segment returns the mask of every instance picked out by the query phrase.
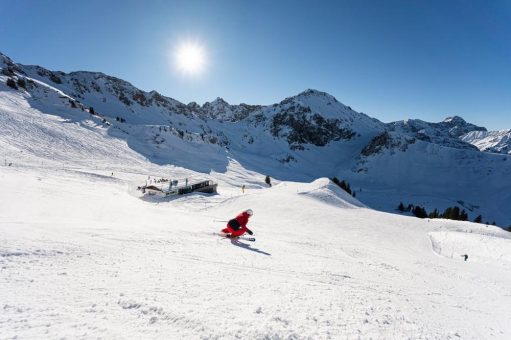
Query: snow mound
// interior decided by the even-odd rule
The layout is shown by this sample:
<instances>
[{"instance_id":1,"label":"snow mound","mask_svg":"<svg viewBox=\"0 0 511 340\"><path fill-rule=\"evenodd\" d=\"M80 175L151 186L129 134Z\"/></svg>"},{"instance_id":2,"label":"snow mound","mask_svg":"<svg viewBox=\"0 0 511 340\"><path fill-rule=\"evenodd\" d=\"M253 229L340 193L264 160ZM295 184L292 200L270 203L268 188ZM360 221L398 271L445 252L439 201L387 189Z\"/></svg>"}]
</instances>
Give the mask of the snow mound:
<instances>
[{"instance_id":1,"label":"snow mound","mask_svg":"<svg viewBox=\"0 0 511 340\"><path fill-rule=\"evenodd\" d=\"M366 206L350 195L327 178L320 178L308 184L305 184L302 191L298 191L298 194L307 196L318 201L338 207L347 208L360 208Z\"/></svg>"},{"instance_id":2,"label":"snow mound","mask_svg":"<svg viewBox=\"0 0 511 340\"><path fill-rule=\"evenodd\" d=\"M428 234L431 240L433 250L439 255L452 258L456 258L461 260L463 255L468 255L468 260L486 263L491 263L505 265L511 265L511 239L502 238L496 236L462 232L448 231L440 231L438 232L431 232Z\"/></svg>"}]
</instances>

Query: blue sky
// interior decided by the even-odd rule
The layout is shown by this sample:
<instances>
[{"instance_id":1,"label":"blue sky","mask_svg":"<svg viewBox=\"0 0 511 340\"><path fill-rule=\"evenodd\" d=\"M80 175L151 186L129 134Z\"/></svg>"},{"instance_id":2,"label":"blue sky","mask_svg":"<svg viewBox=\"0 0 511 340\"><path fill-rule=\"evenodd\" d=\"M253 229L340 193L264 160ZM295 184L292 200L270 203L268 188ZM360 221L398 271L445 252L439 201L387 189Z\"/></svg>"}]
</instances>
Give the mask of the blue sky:
<instances>
[{"instance_id":1,"label":"blue sky","mask_svg":"<svg viewBox=\"0 0 511 340\"><path fill-rule=\"evenodd\" d=\"M41 65L50 69L66 71L84 70L99 71L122 78L147 91L154 89L164 94L184 102L194 101L201 103L221 97L232 103L271 104L309 88L325 91L356 110L364 112L385 122L409 118L439 121L449 115L460 115L469 121L493 129L511 128L511 1L362 1L114 1L0 0L0 51L21 63ZM172 51L179 43L189 40L198 41L207 51L207 66L202 74L190 77L175 71L172 61Z\"/></svg>"}]
</instances>

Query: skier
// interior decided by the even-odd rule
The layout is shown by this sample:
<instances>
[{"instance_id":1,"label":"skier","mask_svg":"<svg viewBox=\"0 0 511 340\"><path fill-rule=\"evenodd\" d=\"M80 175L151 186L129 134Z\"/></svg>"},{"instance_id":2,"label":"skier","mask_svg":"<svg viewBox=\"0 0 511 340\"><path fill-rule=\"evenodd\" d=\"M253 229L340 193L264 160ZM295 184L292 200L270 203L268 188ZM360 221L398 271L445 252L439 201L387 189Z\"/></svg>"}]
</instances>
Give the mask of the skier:
<instances>
[{"instance_id":1,"label":"skier","mask_svg":"<svg viewBox=\"0 0 511 340\"><path fill-rule=\"evenodd\" d=\"M270 176L268 174L265 179L265 183L270 187L272 187L271 180Z\"/></svg>"},{"instance_id":2,"label":"skier","mask_svg":"<svg viewBox=\"0 0 511 340\"><path fill-rule=\"evenodd\" d=\"M243 235L246 231L249 235L253 235L253 233L249 228L248 230L247 224L249 219L253 214L252 209L248 209L239 214L233 219L229 220L228 224L227 224L226 228L222 229L222 232L227 234L226 237L231 238L235 238Z\"/></svg>"}]
</instances>

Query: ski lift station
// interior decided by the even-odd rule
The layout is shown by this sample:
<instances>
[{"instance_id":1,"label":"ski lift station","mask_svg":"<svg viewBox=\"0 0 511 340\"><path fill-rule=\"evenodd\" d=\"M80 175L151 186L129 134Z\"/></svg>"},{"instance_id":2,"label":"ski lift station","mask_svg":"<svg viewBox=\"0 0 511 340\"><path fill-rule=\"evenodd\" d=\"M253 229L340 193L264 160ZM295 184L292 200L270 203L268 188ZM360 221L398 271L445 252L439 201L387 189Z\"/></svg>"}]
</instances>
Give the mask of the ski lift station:
<instances>
[{"instance_id":1,"label":"ski lift station","mask_svg":"<svg viewBox=\"0 0 511 340\"><path fill-rule=\"evenodd\" d=\"M209 193L212 194L217 192L217 183L211 180L206 180L202 179L198 180L189 179L175 180L171 180L164 178L159 179L150 179L143 185L136 188L146 195L154 195L162 197L165 197L177 195L183 195L195 192Z\"/></svg>"}]
</instances>

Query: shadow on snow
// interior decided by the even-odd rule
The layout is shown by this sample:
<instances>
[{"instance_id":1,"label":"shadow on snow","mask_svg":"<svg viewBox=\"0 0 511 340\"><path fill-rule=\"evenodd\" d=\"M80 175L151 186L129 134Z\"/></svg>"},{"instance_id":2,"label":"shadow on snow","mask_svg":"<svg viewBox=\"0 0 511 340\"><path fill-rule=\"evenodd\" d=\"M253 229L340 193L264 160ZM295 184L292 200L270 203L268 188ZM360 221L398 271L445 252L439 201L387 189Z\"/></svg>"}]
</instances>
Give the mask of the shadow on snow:
<instances>
[{"instance_id":1,"label":"shadow on snow","mask_svg":"<svg viewBox=\"0 0 511 340\"><path fill-rule=\"evenodd\" d=\"M231 239L231 244L232 244L238 247L252 251L258 253L263 254L269 256L271 256L271 254L264 251L260 250L257 248L253 248L248 244L241 242L240 241L235 239Z\"/></svg>"}]
</instances>

